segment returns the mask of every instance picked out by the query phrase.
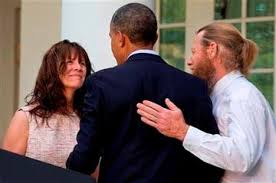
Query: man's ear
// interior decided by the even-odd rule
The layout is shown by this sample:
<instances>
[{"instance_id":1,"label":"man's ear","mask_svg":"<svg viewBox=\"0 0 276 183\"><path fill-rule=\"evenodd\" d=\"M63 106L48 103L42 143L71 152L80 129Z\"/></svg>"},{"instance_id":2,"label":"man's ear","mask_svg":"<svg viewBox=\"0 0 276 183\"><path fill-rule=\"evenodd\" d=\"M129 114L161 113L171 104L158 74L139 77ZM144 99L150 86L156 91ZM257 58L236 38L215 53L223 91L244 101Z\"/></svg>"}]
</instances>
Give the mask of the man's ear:
<instances>
[{"instance_id":1,"label":"man's ear","mask_svg":"<svg viewBox=\"0 0 276 183\"><path fill-rule=\"evenodd\" d=\"M218 53L218 44L214 42L211 42L208 47L207 51L209 59L212 59L216 57Z\"/></svg>"},{"instance_id":2,"label":"man's ear","mask_svg":"<svg viewBox=\"0 0 276 183\"><path fill-rule=\"evenodd\" d=\"M119 30L118 32L118 41L119 47L124 47L126 39L125 35L121 32Z\"/></svg>"}]
</instances>

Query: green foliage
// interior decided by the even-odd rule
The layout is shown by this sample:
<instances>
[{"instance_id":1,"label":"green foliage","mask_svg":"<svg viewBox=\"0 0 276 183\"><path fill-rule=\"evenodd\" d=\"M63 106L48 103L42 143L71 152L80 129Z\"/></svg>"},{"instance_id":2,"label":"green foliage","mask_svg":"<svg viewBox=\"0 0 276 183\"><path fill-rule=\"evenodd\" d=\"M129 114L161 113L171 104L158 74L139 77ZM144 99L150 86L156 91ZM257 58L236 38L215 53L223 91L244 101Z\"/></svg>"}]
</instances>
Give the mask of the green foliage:
<instances>
[{"instance_id":1,"label":"green foliage","mask_svg":"<svg viewBox=\"0 0 276 183\"><path fill-rule=\"evenodd\" d=\"M261 22L247 23L247 38L251 39L256 42L259 48L259 55L255 64L254 68L273 68L273 64L274 40L274 22L270 21L268 22Z\"/></svg>"},{"instance_id":2,"label":"green foliage","mask_svg":"<svg viewBox=\"0 0 276 183\"><path fill-rule=\"evenodd\" d=\"M266 74L262 73L255 73L257 74L252 74L249 76L249 80L261 91L269 102L272 107L273 105L273 74L271 73Z\"/></svg>"},{"instance_id":3,"label":"green foliage","mask_svg":"<svg viewBox=\"0 0 276 183\"><path fill-rule=\"evenodd\" d=\"M249 17L266 16L274 16L275 2L275 0L248 0L247 7L247 16Z\"/></svg>"},{"instance_id":4,"label":"green foliage","mask_svg":"<svg viewBox=\"0 0 276 183\"><path fill-rule=\"evenodd\" d=\"M186 12L186 0L160 0L161 4L160 3L161 7L160 9L161 11L161 23L172 23L181 22L185 22Z\"/></svg>"},{"instance_id":5,"label":"green foliage","mask_svg":"<svg viewBox=\"0 0 276 183\"><path fill-rule=\"evenodd\" d=\"M229 19L240 18L241 16L241 0L216 0L215 3L215 20Z\"/></svg>"},{"instance_id":6,"label":"green foliage","mask_svg":"<svg viewBox=\"0 0 276 183\"><path fill-rule=\"evenodd\" d=\"M171 29L161 29L160 34L160 52L162 57L170 64L182 70L184 70L184 60L185 40L185 28L173 28Z\"/></svg>"}]
</instances>

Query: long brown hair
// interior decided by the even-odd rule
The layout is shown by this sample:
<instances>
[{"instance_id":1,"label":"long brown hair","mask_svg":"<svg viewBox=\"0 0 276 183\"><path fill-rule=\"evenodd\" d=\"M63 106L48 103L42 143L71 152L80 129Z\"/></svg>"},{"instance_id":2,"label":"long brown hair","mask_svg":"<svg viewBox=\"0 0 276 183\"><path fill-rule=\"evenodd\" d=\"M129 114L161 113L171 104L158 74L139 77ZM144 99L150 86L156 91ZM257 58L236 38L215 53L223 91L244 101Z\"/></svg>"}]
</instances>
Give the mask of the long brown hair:
<instances>
[{"instance_id":1,"label":"long brown hair","mask_svg":"<svg viewBox=\"0 0 276 183\"><path fill-rule=\"evenodd\" d=\"M201 42L204 47L208 46L212 40L218 44L221 44L225 48L223 52L224 53L220 53L221 58L223 58L223 62L226 69L230 71L237 69L245 75L248 75L250 69L253 65L258 53L258 48L256 44L252 41L248 39L243 38L239 31L232 25L227 23L220 22L216 22L207 25L199 29L197 32L198 33L203 31L203 36Z\"/></svg>"},{"instance_id":2,"label":"long brown hair","mask_svg":"<svg viewBox=\"0 0 276 183\"><path fill-rule=\"evenodd\" d=\"M42 63L39 70L34 89L30 94L26 96L25 100L27 105L31 105L36 106L30 110L30 113L36 117L42 118L42 122L46 121L50 117L55 113L69 116L72 112L68 111L66 98L63 92L64 88L63 84L60 79L60 74L63 74L66 69L66 59L70 58L72 52L81 59L84 59L85 61L87 73L86 74L85 79L93 72L90 61L88 55L84 49L78 43L67 40L63 40L53 45L46 53L43 58ZM83 85L81 88L77 89L74 95L73 104L73 109L79 116L81 113L81 106L83 102L84 88Z\"/></svg>"}]
</instances>

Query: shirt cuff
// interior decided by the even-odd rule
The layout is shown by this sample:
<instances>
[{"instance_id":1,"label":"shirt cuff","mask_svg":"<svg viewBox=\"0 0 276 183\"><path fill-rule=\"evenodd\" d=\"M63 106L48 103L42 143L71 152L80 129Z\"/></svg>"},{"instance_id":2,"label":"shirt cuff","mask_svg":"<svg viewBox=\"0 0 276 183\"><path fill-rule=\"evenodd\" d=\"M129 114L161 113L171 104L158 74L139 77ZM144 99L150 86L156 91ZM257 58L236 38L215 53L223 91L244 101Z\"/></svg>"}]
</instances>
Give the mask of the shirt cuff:
<instances>
[{"instance_id":1,"label":"shirt cuff","mask_svg":"<svg viewBox=\"0 0 276 183\"><path fill-rule=\"evenodd\" d=\"M189 126L189 128L187 132L185 137L184 138L183 143L182 143L184 148L187 149L193 149L193 147L198 146L200 146L201 141L204 135L204 134L205 133L200 130L192 126Z\"/></svg>"}]
</instances>

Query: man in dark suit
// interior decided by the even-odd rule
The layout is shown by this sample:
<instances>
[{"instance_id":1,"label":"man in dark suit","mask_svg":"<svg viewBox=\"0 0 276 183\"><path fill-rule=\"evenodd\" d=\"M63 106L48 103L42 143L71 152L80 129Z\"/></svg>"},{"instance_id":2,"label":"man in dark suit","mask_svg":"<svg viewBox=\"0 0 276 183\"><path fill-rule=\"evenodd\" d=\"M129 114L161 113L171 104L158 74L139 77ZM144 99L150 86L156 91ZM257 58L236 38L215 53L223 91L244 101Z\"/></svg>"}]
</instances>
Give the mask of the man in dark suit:
<instances>
[{"instance_id":1,"label":"man in dark suit","mask_svg":"<svg viewBox=\"0 0 276 183\"><path fill-rule=\"evenodd\" d=\"M201 182L218 182L223 172L222 170L207 164L203 162L182 148L181 142L164 136L141 122L136 110L136 104L144 99L148 99L164 106L164 99L168 97L182 108L185 108L185 115L193 125L209 133L219 133L212 112L212 105L208 95L207 85L202 80L168 65L157 53L152 50L157 38L157 24L155 15L148 7L137 3L132 3L119 8L112 17L110 28L111 45L114 56L117 60L118 66L100 71L92 75L86 83L87 90L80 125L80 130L77 137L78 144L76 145L67 162L67 167L74 170L89 174L94 171L101 157L99 183L150 183Z\"/></svg>"}]
</instances>

